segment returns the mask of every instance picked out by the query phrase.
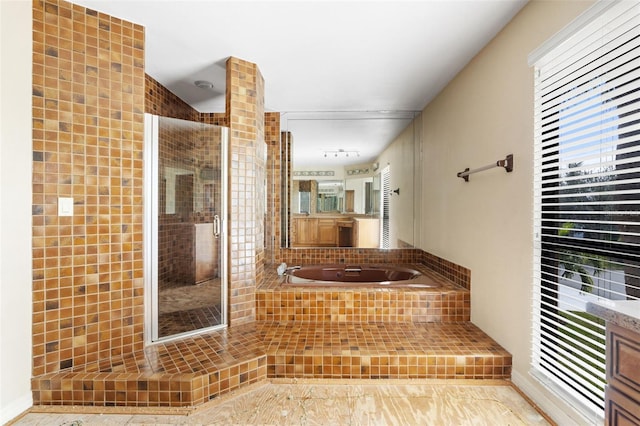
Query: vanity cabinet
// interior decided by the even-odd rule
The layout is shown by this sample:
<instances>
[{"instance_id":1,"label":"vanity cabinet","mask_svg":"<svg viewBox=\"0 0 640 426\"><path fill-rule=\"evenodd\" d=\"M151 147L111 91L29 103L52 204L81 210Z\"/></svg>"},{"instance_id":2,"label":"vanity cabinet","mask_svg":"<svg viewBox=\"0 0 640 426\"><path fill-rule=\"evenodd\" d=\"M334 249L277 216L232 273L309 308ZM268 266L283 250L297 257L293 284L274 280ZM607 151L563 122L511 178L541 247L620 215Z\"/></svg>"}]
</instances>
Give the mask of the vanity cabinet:
<instances>
[{"instance_id":1,"label":"vanity cabinet","mask_svg":"<svg viewBox=\"0 0 640 426\"><path fill-rule=\"evenodd\" d=\"M605 425L623 426L640 425L640 300L625 300L623 301L609 301L605 303L589 302L586 309L588 313L598 316L606 321L606 372L605 405Z\"/></svg>"},{"instance_id":2,"label":"vanity cabinet","mask_svg":"<svg viewBox=\"0 0 640 426\"><path fill-rule=\"evenodd\" d=\"M607 386L605 394L606 425L640 425L640 334L614 324L607 323Z\"/></svg>"},{"instance_id":3,"label":"vanity cabinet","mask_svg":"<svg viewBox=\"0 0 640 426\"><path fill-rule=\"evenodd\" d=\"M310 217L303 216L292 218L291 233L291 247L346 247L369 248L378 248L380 243L380 221L376 218L322 217Z\"/></svg>"},{"instance_id":4,"label":"vanity cabinet","mask_svg":"<svg viewBox=\"0 0 640 426\"><path fill-rule=\"evenodd\" d=\"M292 244L295 246L312 246L316 241L316 235L317 219L313 218L297 218L293 220L292 227Z\"/></svg>"},{"instance_id":5,"label":"vanity cabinet","mask_svg":"<svg viewBox=\"0 0 640 426\"><path fill-rule=\"evenodd\" d=\"M317 228L317 244L321 246L326 246L333 247L337 246L337 223L336 219L318 219Z\"/></svg>"},{"instance_id":6,"label":"vanity cabinet","mask_svg":"<svg viewBox=\"0 0 640 426\"><path fill-rule=\"evenodd\" d=\"M353 233L353 239L354 247L363 248L378 248L380 245L380 228L379 230L380 223L379 219L371 218L356 218L355 221Z\"/></svg>"},{"instance_id":7,"label":"vanity cabinet","mask_svg":"<svg viewBox=\"0 0 640 426\"><path fill-rule=\"evenodd\" d=\"M292 220L291 237L292 246L296 247L333 247L337 246L336 222L336 218L325 218L299 217Z\"/></svg>"}]
</instances>

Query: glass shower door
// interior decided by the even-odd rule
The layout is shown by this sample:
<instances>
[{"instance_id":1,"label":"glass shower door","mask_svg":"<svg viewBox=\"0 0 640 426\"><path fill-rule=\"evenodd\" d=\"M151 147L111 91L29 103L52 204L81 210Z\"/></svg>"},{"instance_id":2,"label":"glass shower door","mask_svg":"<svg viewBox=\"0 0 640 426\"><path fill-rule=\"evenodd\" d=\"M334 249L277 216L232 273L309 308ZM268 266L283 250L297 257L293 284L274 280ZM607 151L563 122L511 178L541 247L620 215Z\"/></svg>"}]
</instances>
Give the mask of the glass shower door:
<instances>
[{"instance_id":1,"label":"glass shower door","mask_svg":"<svg viewBox=\"0 0 640 426\"><path fill-rule=\"evenodd\" d=\"M148 188L146 217L150 222L148 245L147 274L148 340L155 341L223 326L226 322L225 301L226 290L225 234L226 152L227 128L170 118L147 115L145 132L147 136L146 163Z\"/></svg>"}]
</instances>

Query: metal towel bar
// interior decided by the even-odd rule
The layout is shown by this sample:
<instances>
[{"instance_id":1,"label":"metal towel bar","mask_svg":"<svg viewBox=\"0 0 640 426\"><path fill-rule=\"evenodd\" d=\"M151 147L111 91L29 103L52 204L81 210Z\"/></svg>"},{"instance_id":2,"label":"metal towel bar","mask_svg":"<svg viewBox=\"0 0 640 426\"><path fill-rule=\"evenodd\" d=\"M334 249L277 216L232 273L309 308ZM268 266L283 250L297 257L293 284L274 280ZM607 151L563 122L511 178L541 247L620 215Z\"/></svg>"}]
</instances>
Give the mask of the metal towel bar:
<instances>
[{"instance_id":1,"label":"metal towel bar","mask_svg":"<svg viewBox=\"0 0 640 426\"><path fill-rule=\"evenodd\" d=\"M504 160L499 160L494 163L478 168L471 170L468 168L461 172L457 173L457 177L463 178L467 183L469 180L469 175L486 170L497 167L504 167L507 172L513 172L513 155L509 153Z\"/></svg>"}]
</instances>

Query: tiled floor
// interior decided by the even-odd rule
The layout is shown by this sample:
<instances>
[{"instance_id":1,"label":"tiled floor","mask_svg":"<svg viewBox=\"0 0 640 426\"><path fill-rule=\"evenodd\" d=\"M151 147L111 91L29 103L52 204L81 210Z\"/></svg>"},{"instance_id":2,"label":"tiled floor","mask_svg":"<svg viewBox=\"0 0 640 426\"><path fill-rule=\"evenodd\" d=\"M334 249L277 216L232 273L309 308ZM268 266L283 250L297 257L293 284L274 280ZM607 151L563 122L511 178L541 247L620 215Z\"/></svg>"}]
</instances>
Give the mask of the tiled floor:
<instances>
[{"instance_id":1,"label":"tiled floor","mask_svg":"<svg viewBox=\"0 0 640 426\"><path fill-rule=\"evenodd\" d=\"M219 303L215 305L201 307L193 309L185 309L167 313L162 313L158 315L158 331L159 337L166 337L182 333L191 332L198 329L202 329L216 326L221 324L222 316Z\"/></svg>"},{"instance_id":2,"label":"tiled floor","mask_svg":"<svg viewBox=\"0 0 640 426\"><path fill-rule=\"evenodd\" d=\"M158 331L159 337L166 337L199 329L212 327L221 324L222 316L220 308L221 296L220 279L216 278L197 284L166 283L162 285L158 295L158 306L159 310L158 321Z\"/></svg>"},{"instance_id":3,"label":"tiled floor","mask_svg":"<svg viewBox=\"0 0 640 426\"><path fill-rule=\"evenodd\" d=\"M164 284L160 288L158 296L159 312L166 313L203 307L219 304L221 295L221 285L219 277L196 284L188 283L185 284L173 282Z\"/></svg>"},{"instance_id":4,"label":"tiled floor","mask_svg":"<svg viewBox=\"0 0 640 426\"><path fill-rule=\"evenodd\" d=\"M73 407L62 413L29 413L16 421L15 425L220 425L456 425L550 425L514 388L503 382L494 381L490 384L477 385L472 382L462 384L418 382L414 381L378 381L300 381L296 383L278 381L272 383L262 382L219 398L194 411L181 413L148 409L144 411L124 410L117 411L102 409L102 414L91 414L78 408L73 413Z\"/></svg>"}]
</instances>

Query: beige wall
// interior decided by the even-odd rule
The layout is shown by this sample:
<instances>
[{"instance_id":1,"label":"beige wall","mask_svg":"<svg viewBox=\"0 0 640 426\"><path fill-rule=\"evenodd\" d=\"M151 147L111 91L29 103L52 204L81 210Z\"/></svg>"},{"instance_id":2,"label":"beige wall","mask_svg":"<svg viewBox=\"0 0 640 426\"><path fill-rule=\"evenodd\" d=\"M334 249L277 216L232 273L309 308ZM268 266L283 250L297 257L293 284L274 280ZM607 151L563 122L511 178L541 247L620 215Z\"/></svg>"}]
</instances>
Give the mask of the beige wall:
<instances>
[{"instance_id":1,"label":"beige wall","mask_svg":"<svg viewBox=\"0 0 640 426\"><path fill-rule=\"evenodd\" d=\"M423 137L421 141L423 152L421 249L471 269L472 307L472 321L512 353L514 360L514 380L536 399L551 397L529 376L531 313L532 253L533 69L528 66L527 57L529 53L569 23L591 5L592 1L531 1L467 66L424 110L422 116ZM509 174L498 168L472 175L467 183L455 175L467 167L476 168L493 162L510 153L514 155L514 171Z\"/></svg>"},{"instance_id":2,"label":"beige wall","mask_svg":"<svg viewBox=\"0 0 640 426\"><path fill-rule=\"evenodd\" d=\"M0 5L0 50L2 54L0 76L0 278L0 424L4 424L31 406L32 398L30 385L31 365L31 163L32 156L31 131L31 31L32 9L30 2L1 0Z\"/></svg>"},{"instance_id":3,"label":"beige wall","mask_svg":"<svg viewBox=\"0 0 640 426\"><path fill-rule=\"evenodd\" d=\"M420 166L415 164L416 138L420 124L419 120L414 120L383 152L378 159L380 173L385 167L390 166L390 182L391 190L400 189L400 193L391 195L390 200L390 248L401 248L403 242L414 246L418 245L415 237L414 218L419 217L415 212L415 204L418 200L413 196L414 192L415 176L414 170Z\"/></svg>"}]
</instances>

